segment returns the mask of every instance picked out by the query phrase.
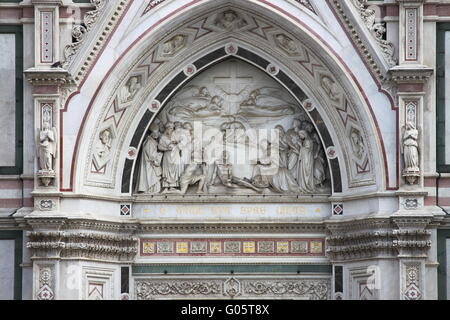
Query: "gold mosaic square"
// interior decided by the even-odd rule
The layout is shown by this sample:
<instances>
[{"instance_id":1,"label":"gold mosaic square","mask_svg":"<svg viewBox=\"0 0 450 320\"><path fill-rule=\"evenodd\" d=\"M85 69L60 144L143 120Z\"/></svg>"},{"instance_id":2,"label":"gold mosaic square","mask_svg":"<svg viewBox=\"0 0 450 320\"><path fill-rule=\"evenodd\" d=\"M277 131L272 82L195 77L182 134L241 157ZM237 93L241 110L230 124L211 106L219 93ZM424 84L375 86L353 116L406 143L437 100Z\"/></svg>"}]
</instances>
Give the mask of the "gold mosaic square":
<instances>
[{"instance_id":1,"label":"gold mosaic square","mask_svg":"<svg viewBox=\"0 0 450 320\"><path fill-rule=\"evenodd\" d=\"M155 246L154 242L143 241L142 253L145 254L154 254L155 252Z\"/></svg>"},{"instance_id":2,"label":"gold mosaic square","mask_svg":"<svg viewBox=\"0 0 450 320\"><path fill-rule=\"evenodd\" d=\"M222 251L221 242L210 242L210 253L214 254L218 254L222 253Z\"/></svg>"},{"instance_id":3,"label":"gold mosaic square","mask_svg":"<svg viewBox=\"0 0 450 320\"><path fill-rule=\"evenodd\" d=\"M177 242L176 249L176 253L179 253L184 254L188 253L188 243L186 242Z\"/></svg>"},{"instance_id":4,"label":"gold mosaic square","mask_svg":"<svg viewBox=\"0 0 450 320\"><path fill-rule=\"evenodd\" d=\"M246 241L244 242L243 243L243 252L248 254L249 253L255 253L256 250L255 243L254 241Z\"/></svg>"},{"instance_id":5,"label":"gold mosaic square","mask_svg":"<svg viewBox=\"0 0 450 320\"><path fill-rule=\"evenodd\" d=\"M323 253L323 242L321 241L311 241L310 244L310 253L314 254L318 254Z\"/></svg>"}]
</instances>

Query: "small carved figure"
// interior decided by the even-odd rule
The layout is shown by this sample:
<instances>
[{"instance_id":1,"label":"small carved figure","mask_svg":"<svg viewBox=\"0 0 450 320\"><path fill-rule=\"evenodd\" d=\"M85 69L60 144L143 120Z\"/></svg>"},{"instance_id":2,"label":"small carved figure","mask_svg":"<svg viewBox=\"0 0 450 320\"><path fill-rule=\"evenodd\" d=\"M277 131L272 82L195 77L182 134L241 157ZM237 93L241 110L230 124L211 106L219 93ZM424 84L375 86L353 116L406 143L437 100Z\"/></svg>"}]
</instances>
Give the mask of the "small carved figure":
<instances>
[{"instance_id":1,"label":"small carved figure","mask_svg":"<svg viewBox=\"0 0 450 320\"><path fill-rule=\"evenodd\" d=\"M298 53L298 49L297 46L293 40L289 37L283 34L277 34L275 37L275 39L278 45L289 54L296 54Z\"/></svg>"},{"instance_id":2,"label":"small carved figure","mask_svg":"<svg viewBox=\"0 0 450 320\"><path fill-rule=\"evenodd\" d=\"M111 147L112 141L112 135L110 129L106 129L101 132L99 136L100 142L99 146L97 148L97 155L100 159L104 159L109 155Z\"/></svg>"},{"instance_id":3,"label":"small carved figure","mask_svg":"<svg viewBox=\"0 0 450 320\"><path fill-rule=\"evenodd\" d=\"M337 101L339 100L339 89L337 85L330 77L326 76L323 76L321 80L321 84L326 93L332 100Z\"/></svg>"},{"instance_id":4,"label":"small carved figure","mask_svg":"<svg viewBox=\"0 0 450 320\"><path fill-rule=\"evenodd\" d=\"M364 143L363 139L358 131L354 130L353 130L350 135L352 147L355 155L359 158L361 158L363 155L365 150Z\"/></svg>"},{"instance_id":5,"label":"small carved figure","mask_svg":"<svg viewBox=\"0 0 450 320\"><path fill-rule=\"evenodd\" d=\"M141 85L138 77L134 76L132 77L131 77L128 83L123 87L122 88L120 94L120 102L122 103L126 103L132 100L141 87Z\"/></svg>"},{"instance_id":6,"label":"small carved figure","mask_svg":"<svg viewBox=\"0 0 450 320\"><path fill-rule=\"evenodd\" d=\"M166 55L173 55L185 46L186 39L186 35L176 35L169 40L163 44L163 54Z\"/></svg>"},{"instance_id":7,"label":"small carved figure","mask_svg":"<svg viewBox=\"0 0 450 320\"><path fill-rule=\"evenodd\" d=\"M39 166L40 170L47 171L53 171L53 161L56 156L56 151L57 147L56 136L57 138L56 128L52 128L50 123L47 119L43 123L43 127L40 132L39 137Z\"/></svg>"},{"instance_id":8,"label":"small carved figure","mask_svg":"<svg viewBox=\"0 0 450 320\"><path fill-rule=\"evenodd\" d=\"M419 152L418 137L419 133L414 124L407 121L405 131L403 137L403 144L404 166L404 175L410 185L416 183L418 176L420 172L419 161Z\"/></svg>"},{"instance_id":9,"label":"small carved figure","mask_svg":"<svg viewBox=\"0 0 450 320\"><path fill-rule=\"evenodd\" d=\"M216 26L222 29L226 30L239 29L247 25L247 23L244 19L240 18L236 12L232 10L227 10L220 15L215 23Z\"/></svg>"}]
</instances>

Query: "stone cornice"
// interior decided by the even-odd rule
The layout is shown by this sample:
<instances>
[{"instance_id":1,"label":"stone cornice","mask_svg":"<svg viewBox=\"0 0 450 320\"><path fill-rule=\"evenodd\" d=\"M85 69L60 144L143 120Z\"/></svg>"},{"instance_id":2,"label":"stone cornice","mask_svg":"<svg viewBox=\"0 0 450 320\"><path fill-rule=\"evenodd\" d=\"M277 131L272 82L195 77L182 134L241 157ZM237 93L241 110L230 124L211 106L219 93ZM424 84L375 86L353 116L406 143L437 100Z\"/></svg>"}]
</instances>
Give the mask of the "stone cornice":
<instances>
[{"instance_id":1,"label":"stone cornice","mask_svg":"<svg viewBox=\"0 0 450 320\"><path fill-rule=\"evenodd\" d=\"M424 66L400 66L389 69L389 73L391 76L392 80L398 84L403 83L426 83L433 74L435 69Z\"/></svg>"},{"instance_id":2,"label":"stone cornice","mask_svg":"<svg viewBox=\"0 0 450 320\"><path fill-rule=\"evenodd\" d=\"M73 85L74 81L71 75L68 71L61 68L42 69L34 68L30 68L24 72L25 75L29 83L36 86L43 85L51 85L62 86Z\"/></svg>"}]
</instances>

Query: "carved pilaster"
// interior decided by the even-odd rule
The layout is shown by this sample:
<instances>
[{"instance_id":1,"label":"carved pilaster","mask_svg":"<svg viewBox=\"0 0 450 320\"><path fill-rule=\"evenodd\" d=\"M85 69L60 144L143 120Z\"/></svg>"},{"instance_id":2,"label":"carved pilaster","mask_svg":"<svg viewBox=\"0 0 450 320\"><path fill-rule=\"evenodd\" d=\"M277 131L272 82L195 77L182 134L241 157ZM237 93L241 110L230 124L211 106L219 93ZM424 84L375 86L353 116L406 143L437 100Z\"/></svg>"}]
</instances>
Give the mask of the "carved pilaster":
<instances>
[{"instance_id":1,"label":"carved pilaster","mask_svg":"<svg viewBox=\"0 0 450 320\"><path fill-rule=\"evenodd\" d=\"M60 39L59 30L59 8L62 4L62 0L32 0L32 4L34 5L35 27L35 67L46 67L50 66L59 60L59 37Z\"/></svg>"},{"instance_id":2,"label":"carved pilaster","mask_svg":"<svg viewBox=\"0 0 450 320\"><path fill-rule=\"evenodd\" d=\"M424 0L396 0L399 4L399 41L400 65L404 64L423 65L423 4Z\"/></svg>"}]
</instances>

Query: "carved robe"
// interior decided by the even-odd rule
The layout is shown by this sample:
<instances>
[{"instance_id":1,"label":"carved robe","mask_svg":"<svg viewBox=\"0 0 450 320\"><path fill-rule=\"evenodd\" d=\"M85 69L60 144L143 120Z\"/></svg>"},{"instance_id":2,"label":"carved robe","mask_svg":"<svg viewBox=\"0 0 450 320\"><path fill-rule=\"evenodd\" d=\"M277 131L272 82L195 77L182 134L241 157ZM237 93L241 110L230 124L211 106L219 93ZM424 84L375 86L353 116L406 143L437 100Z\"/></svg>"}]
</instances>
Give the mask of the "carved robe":
<instances>
[{"instance_id":1,"label":"carved robe","mask_svg":"<svg viewBox=\"0 0 450 320\"><path fill-rule=\"evenodd\" d=\"M162 173L161 166L162 153L158 152L158 142L153 138L149 136L145 142L143 146L143 150L142 157L140 165L140 174L138 186L138 192L151 193L159 193L161 190L161 177Z\"/></svg>"},{"instance_id":2,"label":"carved robe","mask_svg":"<svg viewBox=\"0 0 450 320\"><path fill-rule=\"evenodd\" d=\"M54 127L53 130L47 129L40 131L39 144L39 166L41 170L46 170L48 171L53 170L53 159L56 153L56 133Z\"/></svg>"},{"instance_id":3,"label":"carved robe","mask_svg":"<svg viewBox=\"0 0 450 320\"><path fill-rule=\"evenodd\" d=\"M308 137L303 140L299 155L298 172L297 179L300 189L301 193L314 193L315 189L314 174L314 144L312 140Z\"/></svg>"},{"instance_id":4,"label":"carved robe","mask_svg":"<svg viewBox=\"0 0 450 320\"><path fill-rule=\"evenodd\" d=\"M179 179L181 175L181 161L180 150L177 145L173 143L172 137L165 134L160 138L158 149L164 152L162 164L162 178L163 176L162 186L165 188L175 188L179 186Z\"/></svg>"},{"instance_id":5,"label":"carved robe","mask_svg":"<svg viewBox=\"0 0 450 320\"><path fill-rule=\"evenodd\" d=\"M417 143L418 136L418 130L412 128L405 131L404 137L403 139L404 143L403 147L404 149L404 153L405 171L410 172L420 172L419 163L418 141Z\"/></svg>"}]
</instances>

